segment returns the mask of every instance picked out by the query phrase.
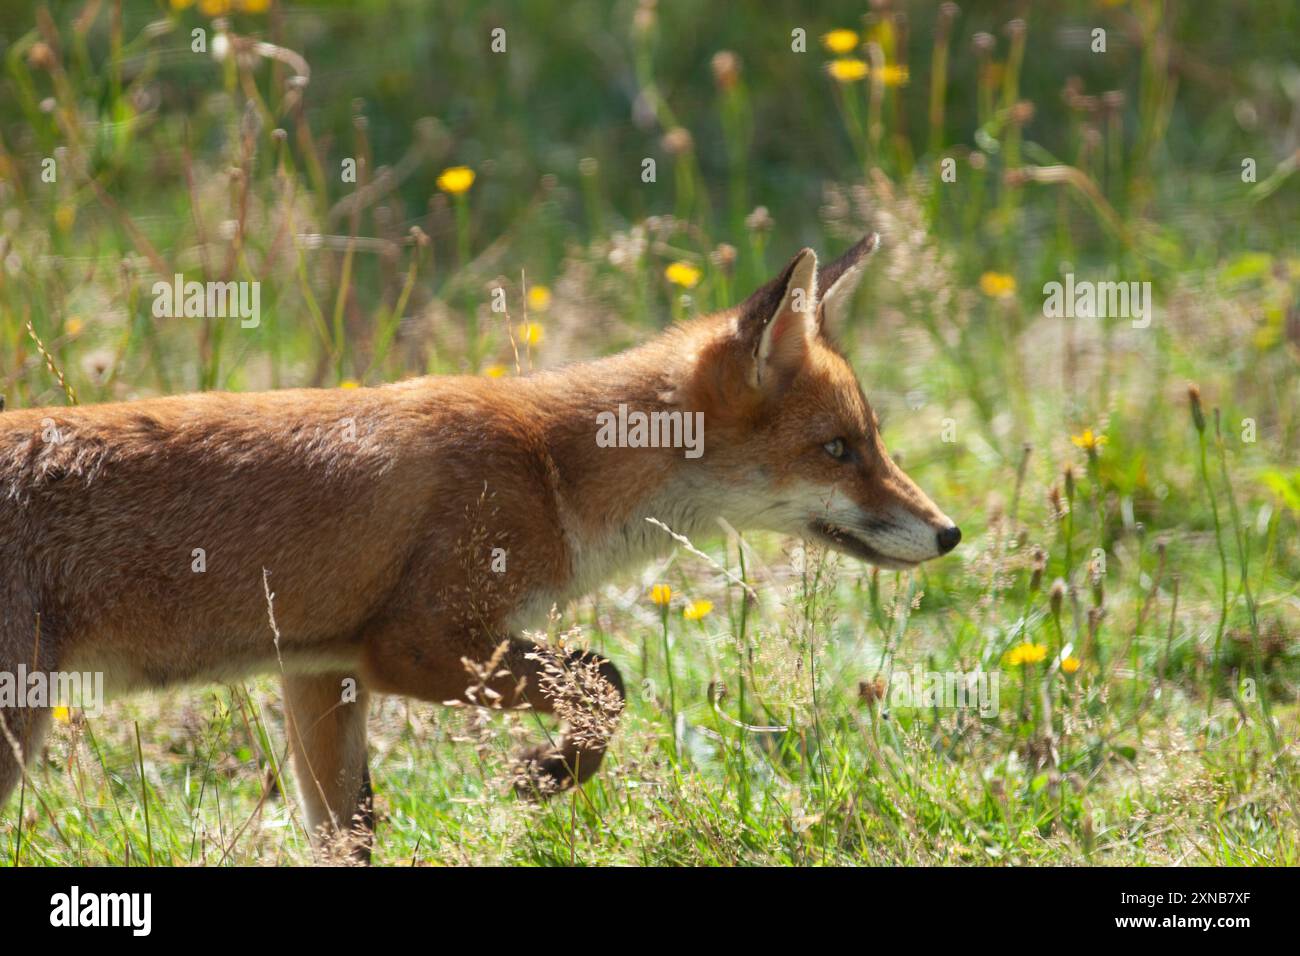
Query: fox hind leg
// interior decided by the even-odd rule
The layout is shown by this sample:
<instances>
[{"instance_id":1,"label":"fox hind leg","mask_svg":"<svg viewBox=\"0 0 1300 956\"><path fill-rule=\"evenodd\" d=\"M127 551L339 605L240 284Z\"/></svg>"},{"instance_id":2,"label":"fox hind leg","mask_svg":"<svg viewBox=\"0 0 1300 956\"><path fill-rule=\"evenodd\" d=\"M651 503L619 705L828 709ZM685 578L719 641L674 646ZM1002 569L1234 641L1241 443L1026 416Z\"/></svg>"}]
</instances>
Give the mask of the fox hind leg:
<instances>
[{"instance_id":1,"label":"fox hind leg","mask_svg":"<svg viewBox=\"0 0 1300 956\"><path fill-rule=\"evenodd\" d=\"M373 798L367 760L366 724L368 712L368 694L353 675L334 673L309 675L286 674L283 680L287 731L293 753L295 775L314 845L327 860L343 860L368 864L374 841Z\"/></svg>"},{"instance_id":2,"label":"fox hind leg","mask_svg":"<svg viewBox=\"0 0 1300 956\"><path fill-rule=\"evenodd\" d=\"M0 674L15 682L19 679L20 664L28 673L57 671L59 658L57 632L47 621L42 633L40 618L33 606L11 592L7 595L0 591ZM41 706L18 706L0 707L0 810L5 807L7 799L22 779L24 766L30 764L40 749L49 727L52 701L40 701Z\"/></svg>"},{"instance_id":3,"label":"fox hind leg","mask_svg":"<svg viewBox=\"0 0 1300 956\"><path fill-rule=\"evenodd\" d=\"M50 707L0 708L0 810L4 809L7 800L22 778L24 765L29 765L41 746L49 727L51 711Z\"/></svg>"}]
</instances>

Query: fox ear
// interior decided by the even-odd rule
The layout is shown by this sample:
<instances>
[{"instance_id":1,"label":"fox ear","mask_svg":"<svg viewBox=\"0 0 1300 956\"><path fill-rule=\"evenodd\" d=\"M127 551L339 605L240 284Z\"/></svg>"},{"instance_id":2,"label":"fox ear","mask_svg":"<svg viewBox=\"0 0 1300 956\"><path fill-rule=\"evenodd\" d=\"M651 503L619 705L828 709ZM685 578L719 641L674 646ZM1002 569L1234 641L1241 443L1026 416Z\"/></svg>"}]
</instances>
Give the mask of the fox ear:
<instances>
[{"instance_id":1,"label":"fox ear","mask_svg":"<svg viewBox=\"0 0 1300 956\"><path fill-rule=\"evenodd\" d=\"M824 328L827 321L837 326L842 323L854 294L864 273L868 258L878 245L879 237L877 233L869 233L837 259L820 269L817 279L821 292L818 316L818 328Z\"/></svg>"},{"instance_id":2,"label":"fox ear","mask_svg":"<svg viewBox=\"0 0 1300 956\"><path fill-rule=\"evenodd\" d=\"M806 248L798 253L778 276L757 291L740 307L739 331L753 358L748 377L752 386L766 390L779 387L790 379L805 361L808 349L817 332L817 257L813 250Z\"/></svg>"}]
</instances>

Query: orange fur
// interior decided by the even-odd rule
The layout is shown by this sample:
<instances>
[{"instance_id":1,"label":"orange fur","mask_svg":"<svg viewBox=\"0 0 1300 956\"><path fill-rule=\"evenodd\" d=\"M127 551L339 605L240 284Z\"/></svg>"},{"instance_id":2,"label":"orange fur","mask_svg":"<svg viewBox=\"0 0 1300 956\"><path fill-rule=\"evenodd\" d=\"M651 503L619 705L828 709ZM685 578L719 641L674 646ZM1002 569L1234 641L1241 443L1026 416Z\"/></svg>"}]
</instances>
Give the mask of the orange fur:
<instances>
[{"instance_id":1,"label":"orange fur","mask_svg":"<svg viewBox=\"0 0 1300 956\"><path fill-rule=\"evenodd\" d=\"M952 524L889 459L853 371L820 332L821 311L785 314L793 284L804 283L814 309L818 274L828 301L845 302L874 236L819 273L808 250L742 306L670 330L639 348L597 361L520 378L430 377L375 388L190 395L88 407L11 410L0 416L0 668L103 670L111 687L127 691L283 669L298 773L311 823L327 834L347 832L366 811L364 701L339 705L340 682L352 675L365 690L438 701L461 698L469 681L461 658L486 662L503 641L509 642L492 687L505 703L548 709L519 627L619 570L669 548L672 540L644 519L654 516L686 535L708 532L720 516L736 525L810 534L862 557L910 564L943 551L917 543ZM603 448L595 443L596 416L619 406L704 413L704 456L689 460L679 448ZM561 786L594 772L601 750L563 744L534 765ZM39 739L39 716L0 711L14 741L29 755ZM0 802L18 777L11 749L0 739ZM273 591L279 649L268 623L264 570ZM850 458L835 460L823 446L842 437ZM600 660L601 672L621 691L617 670ZM194 570L194 549L202 549L207 569Z\"/></svg>"}]
</instances>

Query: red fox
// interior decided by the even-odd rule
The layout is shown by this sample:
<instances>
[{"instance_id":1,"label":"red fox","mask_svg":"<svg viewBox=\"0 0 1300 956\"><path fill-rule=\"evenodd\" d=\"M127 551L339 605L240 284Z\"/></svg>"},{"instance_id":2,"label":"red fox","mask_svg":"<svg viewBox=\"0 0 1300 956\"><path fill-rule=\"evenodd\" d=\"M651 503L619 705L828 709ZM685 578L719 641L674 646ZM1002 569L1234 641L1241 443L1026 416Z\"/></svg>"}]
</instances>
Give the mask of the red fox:
<instances>
[{"instance_id":1,"label":"red fox","mask_svg":"<svg viewBox=\"0 0 1300 956\"><path fill-rule=\"evenodd\" d=\"M813 539L882 568L908 568L954 549L961 531L890 459L855 373L825 334L848 304L877 238L869 235L828 266L807 248L738 307L677 325L640 347L599 360L511 379L426 377L374 388L286 390L254 394L206 393L92 406L6 411L0 417L0 670L103 672L110 692L281 672L289 736L307 820L318 840L368 860L372 844L366 738L367 694L400 694L438 703L466 698L468 662L492 662L480 690L502 705L552 711L544 664L519 629L545 620L548 609L673 546L653 517L682 535L706 534L723 518L739 529L766 529ZM0 703L0 807L42 741L50 709ZM570 734L528 756L528 780L552 790L583 782L598 768L605 744ZM572 650L573 664L600 673L621 703L623 684L612 662Z\"/></svg>"}]
</instances>

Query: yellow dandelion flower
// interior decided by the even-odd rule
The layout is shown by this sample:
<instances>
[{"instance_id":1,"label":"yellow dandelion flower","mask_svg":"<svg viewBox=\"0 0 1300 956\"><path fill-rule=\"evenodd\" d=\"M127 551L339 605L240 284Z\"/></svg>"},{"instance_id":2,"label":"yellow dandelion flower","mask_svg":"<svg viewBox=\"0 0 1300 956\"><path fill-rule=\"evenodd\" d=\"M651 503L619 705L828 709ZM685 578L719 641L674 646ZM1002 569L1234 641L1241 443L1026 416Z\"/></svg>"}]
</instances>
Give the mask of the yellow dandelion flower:
<instances>
[{"instance_id":1,"label":"yellow dandelion flower","mask_svg":"<svg viewBox=\"0 0 1300 956\"><path fill-rule=\"evenodd\" d=\"M527 299L529 309L533 311L542 312L548 309L552 299L552 294L550 288L544 285L536 285L529 288Z\"/></svg>"},{"instance_id":2,"label":"yellow dandelion flower","mask_svg":"<svg viewBox=\"0 0 1300 956\"><path fill-rule=\"evenodd\" d=\"M848 83L862 80L868 75L868 66L865 61L855 58L841 58L828 63L827 69L832 78L841 83Z\"/></svg>"},{"instance_id":3,"label":"yellow dandelion flower","mask_svg":"<svg viewBox=\"0 0 1300 956\"><path fill-rule=\"evenodd\" d=\"M683 614L686 619L692 621L697 621L708 615L713 610L713 603L707 600L698 600L690 603L684 610Z\"/></svg>"},{"instance_id":4,"label":"yellow dandelion flower","mask_svg":"<svg viewBox=\"0 0 1300 956\"><path fill-rule=\"evenodd\" d=\"M345 389L355 389L359 388L359 383L354 380L349 379L342 381L339 385L339 387Z\"/></svg>"},{"instance_id":5,"label":"yellow dandelion flower","mask_svg":"<svg viewBox=\"0 0 1300 956\"><path fill-rule=\"evenodd\" d=\"M79 316L72 316L65 325L65 332L69 337L74 337L80 334L84 328L84 322Z\"/></svg>"},{"instance_id":6,"label":"yellow dandelion flower","mask_svg":"<svg viewBox=\"0 0 1300 956\"><path fill-rule=\"evenodd\" d=\"M1072 655L1064 658L1060 663L1061 670L1067 674L1073 674L1078 671L1081 665L1081 661L1076 657Z\"/></svg>"},{"instance_id":7,"label":"yellow dandelion flower","mask_svg":"<svg viewBox=\"0 0 1300 956\"><path fill-rule=\"evenodd\" d=\"M58 706L52 709L52 716L56 721L67 724L71 722L71 715L68 707L62 706Z\"/></svg>"},{"instance_id":8,"label":"yellow dandelion flower","mask_svg":"<svg viewBox=\"0 0 1300 956\"><path fill-rule=\"evenodd\" d=\"M498 364L488 365L482 372L486 377L493 378L499 378L504 377L507 373L507 369L504 365Z\"/></svg>"},{"instance_id":9,"label":"yellow dandelion flower","mask_svg":"<svg viewBox=\"0 0 1300 956\"><path fill-rule=\"evenodd\" d=\"M536 346L540 344L543 336L543 328L540 323L531 322L522 324L519 328L520 341L530 346Z\"/></svg>"},{"instance_id":10,"label":"yellow dandelion flower","mask_svg":"<svg viewBox=\"0 0 1300 956\"><path fill-rule=\"evenodd\" d=\"M467 192L474 183L476 176L473 170L465 166L455 166L443 170L436 180L436 184L439 189L450 194L457 195Z\"/></svg>"},{"instance_id":11,"label":"yellow dandelion flower","mask_svg":"<svg viewBox=\"0 0 1300 956\"><path fill-rule=\"evenodd\" d=\"M1007 298L1015 294L1017 286L1015 278L1008 274L993 272L982 273L979 280L979 289L987 296L994 298Z\"/></svg>"},{"instance_id":12,"label":"yellow dandelion flower","mask_svg":"<svg viewBox=\"0 0 1300 956\"><path fill-rule=\"evenodd\" d=\"M686 262L678 261L669 265L665 270L665 276L669 282L687 289L692 288L698 283L702 276L702 270Z\"/></svg>"},{"instance_id":13,"label":"yellow dandelion flower","mask_svg":"<svg viewBox=\"0 0 1300 956\"><path fill-rule=\"evenodd\" d=\"M910 80L910 72L908 67L895 64L886 64L881 67L880 72L881 83L887 87L898 87L907 85Z\"/></svg>"},{"instance_id":14,"label":"yellow dandelion flower","mask_svg":"<svg viewBox=\"0 0 1300 956\"><path fill-rule=\"evenodd\" d=\"M843 56L854 50L859 42L859 36L854 30L840 28L833 30L822 36L822 43L828 51L838 56Z\"/></svg>"},{"instance_id":15,"label":"yellow dandelion flower","mask_svg":"<svg viewBox=\"0 0 1300 956\"><path fill-rule=\"evenodd\" d=\"M198 0L199 11L205 16L212 17L221 16L230 12L230 0Z\"/></svg>"},{"instance_id":16,"label":"yellow dandelion flower","mask_svg":"<svg viewBox=\"0 0 1300 956\"><path fill-rule=\"evenodd\" d=\"M270 7L270 0L239 0L240 9L245 13L254 14L264 13L268 11Z\"/></svg>"},{"instance_id":17,"label":"yellow dandelion flower","mask_svg":"<svg viewBox=\"0 0 1300 956\"><path fill-rule=\"evenodd\" d=\"M654 584L651 590L650 595L652 603L661 606L665 606L669 604L672 594L671 588L668 584Z\"/></svg>"},{"instance_id":18,"label":"yellow dandelion flower","mask_svg":"<svg viewBox=\"0 0 1300 956\"><path fill-rule=\"evenodd\" d=\"M1094 434L1090 428L1086 428L1082 434L1071 436L1071 441L1075 446L1092 453L1098 450L1107 443L1108 438L1104 435Z\"/></svg>"},{"instance_id":19,"label":"yellow dandelion flower","mask_svg":"<svg viewBox=\"0 0 1300 956\"><path fill-rule=\"evenodd\" d=\"M1042 662L1047 656L1047 647L1043 644L1025 642L1011 649L1007 657L1007 663L1011 666L1017 666Z\"/></svg>"}]
</instances>

